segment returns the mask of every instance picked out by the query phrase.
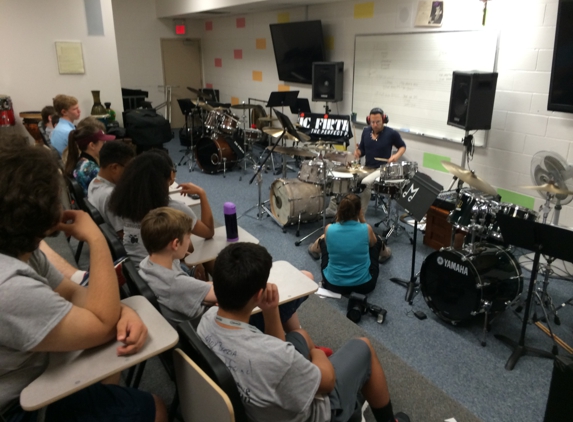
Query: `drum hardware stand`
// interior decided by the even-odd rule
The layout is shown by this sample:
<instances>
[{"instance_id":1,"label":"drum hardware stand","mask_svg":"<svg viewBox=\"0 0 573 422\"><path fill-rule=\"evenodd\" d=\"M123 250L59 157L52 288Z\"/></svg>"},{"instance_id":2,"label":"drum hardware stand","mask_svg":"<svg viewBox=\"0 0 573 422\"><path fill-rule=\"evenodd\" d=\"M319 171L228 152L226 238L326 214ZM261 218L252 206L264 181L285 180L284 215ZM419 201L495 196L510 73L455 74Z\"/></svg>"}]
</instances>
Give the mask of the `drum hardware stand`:
<instances>
[{"instance_id":1,"label":"drum hardware stand","mask_svg":"<svg viewBox=\"0 0 573 422\"><path fill-rule=\"evenodd\" d=\"M264 204L270 202L270 200L262 201L262 171L268 159L272 154L275 148L282 139L286 132L286 128L284 128L283 132L277 140L272 146L269 153L258 167L253 176L250 180L248 184L252 184L255 178L257 178L258 194L258 203L244 212L239 218L243 216L253 209L258 207L257 219L261 221L265 213L272 218L275 223L281 227L284 234L285 230L285 226L280 223L279 221Z\"/></svg>"},{"instance_id":2,"label":"drum hardware stand","mask_svg":"<svg viewBox=\"0 0 573 422\"><path fill-rule=\"evenodd\" d=\"M464 170L467 162L468 169L471 171L469 164L470 160L473 158L474 146L474 140L473 135L470 135L468 130L466 130L464 138L462 140L464 147L462 154L461 166ZM453 186L458 179L455 175L447 191L451 190ZM458 186L458 189L461 189L461 182Z\"/></svg>"},{"instance_id":3,"label":"drum hardware stand","mask_svg":"<svg viewBox=\"0 0 573 422\"><path fill-rule=\"evenodd\" d=\"M558 351L554 344L553 353L525 346L525 336L529 318L535 283L538 275L540 257L542 252L555 258L573 262L573 254L568 247L571 243L573 236L565 229L555 226L550 226L526 220L516 218L498 213L497 218L504 240L516 246L535 251L534 259L526 301L525 310L522 320L521 334L518 341L512 340L505 336L496 333L495 337L514 349L505 366L506 370L512 370L521 356L528 354L533 356L553 359Z\"/></svg>"},{"instance_id":4,"label":"drum hardware stand","mask_svg":"<svg viewBox=\"0 0 573 422\"><path fill-rule=\"evenodd\" d=\"M383 237L387 240L394 234L398 237L402 232L406 233L411 243L416 242L412 238L409 233L406 229L401 223L399 219L398 211L395 206L392 206L395 201L394 195L390 195L387 210L385 209L383 210L387 212L387 216L378 222L373 225L378 228L380 224L383 223L386 225L387 229L386 233ZM401 187L397 195L401 195L402 191ZM393 211L396 217L392 220L392 215Z\"/></svg>"}]
</instances>

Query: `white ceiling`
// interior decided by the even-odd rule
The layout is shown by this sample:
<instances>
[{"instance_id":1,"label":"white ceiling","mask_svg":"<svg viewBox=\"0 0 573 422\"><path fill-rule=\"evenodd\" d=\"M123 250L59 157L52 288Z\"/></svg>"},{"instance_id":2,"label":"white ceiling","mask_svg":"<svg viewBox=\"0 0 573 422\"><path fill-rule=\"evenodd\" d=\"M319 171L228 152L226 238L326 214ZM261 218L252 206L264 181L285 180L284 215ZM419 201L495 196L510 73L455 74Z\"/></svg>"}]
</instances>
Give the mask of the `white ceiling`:
<instances>
[{"instance_id":1,"label":"white ceiling","mask_svg":"<svg viewBox=\"0 0 573 422\"><path fill-rule=\"evenodd\" d=\"M158 17L163 18L184 18L197 19L207 17L227 16L229 15L253 13L257 12L277 10L294 7L333 2L333 0L220 0L216 1L210 0L169 0L179 4L170 10L166 10L161 6L165 6L164 0L156 0L157 5Z\"/></svg>"}]
</instances>

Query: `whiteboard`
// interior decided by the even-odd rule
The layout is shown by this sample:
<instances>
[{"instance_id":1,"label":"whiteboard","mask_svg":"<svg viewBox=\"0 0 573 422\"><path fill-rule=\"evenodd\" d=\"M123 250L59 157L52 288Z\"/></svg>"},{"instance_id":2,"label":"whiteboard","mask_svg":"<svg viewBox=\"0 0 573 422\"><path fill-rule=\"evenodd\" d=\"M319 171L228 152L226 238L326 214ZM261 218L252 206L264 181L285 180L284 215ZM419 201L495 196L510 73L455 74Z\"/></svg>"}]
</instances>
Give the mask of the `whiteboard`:
<instances>
[{"instance_id":1,"label":"whiteboard","mask_svg":"<svg viewBox=\"0 0 573 422\"><path fill-rule=\"evenodd\" d=\"M490 31L456 31L452 32L427 32L396 34L356 35L355 42L353 100L353 111L357 113L357 122L366 124L365 119L371 109L380 106L389 117L388 126L405 133L414 133L422 136L443 139L459 143L465 134L465 130L447 125L447 121L453 70L494 72L496 64L498 33ZM479 131L474 134L475 146L485 146L487 131Z\"/></svg>"}]
</instances>

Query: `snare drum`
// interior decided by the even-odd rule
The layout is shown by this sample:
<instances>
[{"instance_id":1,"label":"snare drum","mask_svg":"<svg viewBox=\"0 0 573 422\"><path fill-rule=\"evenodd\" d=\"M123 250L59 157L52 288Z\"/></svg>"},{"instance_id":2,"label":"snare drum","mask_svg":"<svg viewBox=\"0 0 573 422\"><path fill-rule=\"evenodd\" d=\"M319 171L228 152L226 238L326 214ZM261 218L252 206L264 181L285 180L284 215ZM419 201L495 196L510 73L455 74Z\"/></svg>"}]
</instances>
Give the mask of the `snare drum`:
<instances>
[{"instance_id":1,"label":"snare drum","mask_svg":"<svg viewBox=\"0 0 573 422\"><path fill-rule=\"evenodd\" d=\"M401 191L404 186L406 179L389 180L382 180L382 182L378 176L375 181L373 187L376 192L380 194L385 194L394 197L397 193Z\"/></svg>"},{"instance_id":2,"label":"snare drum","mask_svg":"<svg viewBox=\"0 0 573 422\"><path fill-rule=\"evenodd\" d=\"M328 182L328 172L332 165L329 161L325 161L318 159L313 159L311 160L307 160L302 162L300 170L298 174L298 179L306 183L310 183L319 185L323 185L324 183Z\"/></svg>"},{"instance_id":3,"label":"snare drum","mask_svg":"<svg viewBox=\"0 0 573 422\"><path fill-rule=\"evenodd\" d=\"M251 143L257 142L258 141L262 139L263 133L263 132L257 129L245 129L244 132L246 142Z\"/></svg>"},{"instance_id":4,"label":"snare drum","mask_svg":"<svg viewBox=\"0 0 573 422\"><path fill-rule=\"evenodd\" d=\"M351 174L343 172L331 171L332 177L330 185L330 192L333 194L344 194L348 193L355 188L355 177Z\"/></svg>"},{"instance_id":5,"label":"snare drum","mask_svg":"<svg viewBox=\"0 0 573 422\"><path fill-rule=\"evenodd\" d=\"M402 161L404 162L389 163L385 164L380 167L380 175L381 179L386 180L391 180L408 179L412 177L417 172L418 168L417 162L410 162Z\"/></svg>"},{"instance_id":6,"label":"snare drum","mask_svg":"<svg viewBox=\"0 0 573 422\"><path fill-rule=\"evenodd\" d=\"M284 179L280 178L272 182L270 200L272 213L282 225L289 225L296 224L299 220L300 215L300 222L309 222L318 220L322 214L324 203L323 191L319 186L303 182L297 179Z\"/></svg>"},{"instance_id":7,"label":"snare drum","mask_svg":"<svg viewBox=\"0 0 573 422\"><path fill-rule=\"evenodd\" d=\"M198 165L205 173L214 174L220 171L231 169L237 161L237 157L233 150L231 149L227 140L221 135L216 135L214 136L201 138L196 144L196 160Z\"/></svg>"}]
</instances>

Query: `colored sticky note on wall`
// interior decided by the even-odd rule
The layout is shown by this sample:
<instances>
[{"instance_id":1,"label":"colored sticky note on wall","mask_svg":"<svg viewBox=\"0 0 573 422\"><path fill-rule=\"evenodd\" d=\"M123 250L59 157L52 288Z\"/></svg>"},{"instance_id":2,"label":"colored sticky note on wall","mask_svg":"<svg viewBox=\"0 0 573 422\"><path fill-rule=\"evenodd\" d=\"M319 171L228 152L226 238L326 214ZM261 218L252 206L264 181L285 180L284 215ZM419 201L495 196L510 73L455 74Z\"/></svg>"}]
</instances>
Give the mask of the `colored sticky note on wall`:
<instances>
[{"instance_id":1,"label":"colored sticky note on wall","mask_svg":"<svg viewBox=\"0 0 573 422\"><path fill-rule=\"evenodd\" d=\"M206 83L206 88L211 89L213 89L213 84L211 83Z\"/></svg>"},{"instance_id":2,"label":"colored sticky note on wall","mask_svg":"<svg viewBox=\"0 0 573 422\"><path fill-rule=\"evenodd\" d=\"M240 101L238 97L231 97L231 105L235 105L240 103Z\"/></svg>"},{"instance_id":3,"label":"colored sticky note on wall","mask_svg":"<svg viewBox=\"0 0 573 422\"><path fill-rule=\"evenodd\" d=\"M423 160L423 166L427 168L443 172L448 173L441 163L441 161L451 161L451 157L442 156L434 154L428 153L424 153Z\"/></svg>"},{"instance_id":4,"label":"colored sticky note on wall","mask_svg":"<svg viewBox=\"0 0 573 422\"><path fill-rule=\"evenodd\" d=\"M213 30L213 22L211 21L206 21L205 24L205 29L206 31L210 31Z\"/></svg>"},{"instance_id":5,"label":"colored sticky note on wall","mask_svg":"<svg viewBox=\"0 0 573 422\"><path fill-rule=\"evenodd\" d=\"M214 63L215 67L222 67L222 59L220 58L215 58Z\"/></svg>"},{"instance_id":6,"label":"colored sticky note on wall","mask_svg":"<svg viewBox=\"0 0 573 422\"><path fill-rule=\"evenodd\" d=\"M278 90L279 92L284 91L290 91L290 86L281 84L278 85Z\"/></svg>"},{"instance_id":7,"label":"colored sticky note on wall","mask_svg":"<svg viewBox=\"0 0 573 422\"><path fill-rule=\"evenodd\" d=\"M266 49L266 38L259 38L257 39L256 40L256 49L258 49L262 50Z\"/></svg>"},{"instance_id":8,"label":"colored sticky note on wall","mask_svg":"<svg viewBox=\"0 0 573 422\"><path fill-rule=\"evenodd\" d=\"M286 23L290 22L290 13L288 12L281 12L283 13L278 13L277 18L277 23Z\"/></svg>"},{"instance_id":9,"label":"colored sticky note on wall","mask_svg":"<svg viewBox=\"0 0 573 422\"><path fill-rule=\"evenodd\" d=\"M242 59L242 50L240 49L235 49L234 52L234 59Z\"/></svg>"},{"instance_id":10,"label":"colored sticky note on wall","mask_svg":"<svg viewBox=\"0 0 573 422\"><path fill-rule=\"evenodd\" d=\"M236 19L236 27L239 28L245 28L246 23L246 19L243 17Z\"/></svg>"},{"instance_id":11,"label":"colored sticky note on wall","mask_svg":"<svg viewBox=\"0 0 573 422\"><path fill-rule=\"evenodd\" d=\"M324 42L325 48L326 50L333 51L334 49L334 37L332 36L328 36L324 38Z\"/></svg>"},{"instance_id":12,"label":"colored sticky note on wall","mask_svg":"<svg viewBox=\"0 0 573 422\"><path fill-rule=\"evenodd\" d=\"M355 4L354 9L354 19L358 19L371 18L374 16L374 2L368 2L366 3L361 3Z\"/></svg>"},{"instance_id":13,"label":"colored sticky note on wall","mask_svg":"<svg viewBox=\"0 0 573 422\"><path fill-rule=\"evenodd\" d=\"M515 204L524 207L531 209L534 209L535 205L535 201L533 197L528 196L524 195L511 191L506 190L499 188L501 189L497 189L498 194L500 195L503 202Z\"/></svg>"},{"instance_id":14,"label":"colored sticky note on wall","mask_svg":"<svg viewBox=\"0 0 573 422\"><path fill-rule=\"evenodd\" d=\"M261 71L252 71L252 77L253 81L258 81L262 82L263 78L263 72Z\"/></svg>"}]
</instances>

